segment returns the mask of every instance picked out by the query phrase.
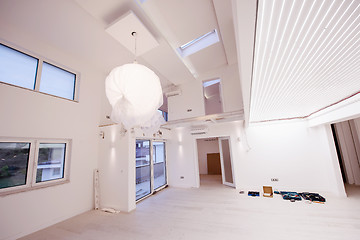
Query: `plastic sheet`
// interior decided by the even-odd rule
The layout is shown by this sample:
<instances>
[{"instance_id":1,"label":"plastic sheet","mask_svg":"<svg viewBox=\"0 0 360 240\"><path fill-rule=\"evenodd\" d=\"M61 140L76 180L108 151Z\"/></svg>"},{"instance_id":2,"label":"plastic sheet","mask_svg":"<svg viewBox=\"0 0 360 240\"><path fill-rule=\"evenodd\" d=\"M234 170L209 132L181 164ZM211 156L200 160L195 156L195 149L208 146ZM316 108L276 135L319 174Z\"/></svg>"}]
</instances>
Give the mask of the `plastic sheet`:
<instances>
[{"instance_id":1,"label":"plastic sheet","mask_svg":"<svg viewBox=\"0 0 360 240\"><path fill-rule=\"evenodd\" d=\"M114 68L107 77L105 83L106 91L106 95L112 107L111 120L117 123L122 123L127 130L134 127L143 127L149 131L152 130L156 132L162 122L159 118L158 108L163 104L163 97L162 90L159 78L153 71L141 64L134 63L132 64L127 64Z\"/></svg>"}]
</instances>

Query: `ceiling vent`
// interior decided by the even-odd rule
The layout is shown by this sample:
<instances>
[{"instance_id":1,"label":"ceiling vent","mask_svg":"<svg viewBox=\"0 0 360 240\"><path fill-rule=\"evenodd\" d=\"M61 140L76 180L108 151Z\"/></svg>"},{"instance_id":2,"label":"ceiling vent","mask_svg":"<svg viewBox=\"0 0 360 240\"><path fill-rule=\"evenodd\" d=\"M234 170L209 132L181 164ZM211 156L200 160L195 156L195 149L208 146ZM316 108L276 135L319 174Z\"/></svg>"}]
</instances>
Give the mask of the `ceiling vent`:
<instances>
[{"instance_id":1,"label":"ceiling vent","mask_svg":"<svg viewBox=\"0 0 360 240\"><path fill-rule=\"evenodd\" d=\"M208 131L208 127L203 125L199 125L201 126L192 126L190 130L191 135L199 135L206 134Z\"/></svg>"}]
</instances>

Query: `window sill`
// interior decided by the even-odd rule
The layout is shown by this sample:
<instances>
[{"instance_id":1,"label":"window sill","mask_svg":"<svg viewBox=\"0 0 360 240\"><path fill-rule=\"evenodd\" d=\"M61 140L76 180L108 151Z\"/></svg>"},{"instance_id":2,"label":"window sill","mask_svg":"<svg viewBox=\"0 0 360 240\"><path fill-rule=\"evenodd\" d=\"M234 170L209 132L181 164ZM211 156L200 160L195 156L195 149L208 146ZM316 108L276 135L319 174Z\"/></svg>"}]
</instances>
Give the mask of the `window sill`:
<instances>
[{"instance_id":1,"label":"window sill","mask_svg":"<svg viewBox=\"0 0 360 240\"><path fill-rule=\"evenodd\" d=\"M0 197L4 197L9 195L36 190L51 187L68 183L71 181L66 179L65 179L61 179L59 180L55 180L47 182L44 182L38 183L33 186L22 186L14 187L11 189L1 189L0 192Z\"/></svg>"}]
</instances>

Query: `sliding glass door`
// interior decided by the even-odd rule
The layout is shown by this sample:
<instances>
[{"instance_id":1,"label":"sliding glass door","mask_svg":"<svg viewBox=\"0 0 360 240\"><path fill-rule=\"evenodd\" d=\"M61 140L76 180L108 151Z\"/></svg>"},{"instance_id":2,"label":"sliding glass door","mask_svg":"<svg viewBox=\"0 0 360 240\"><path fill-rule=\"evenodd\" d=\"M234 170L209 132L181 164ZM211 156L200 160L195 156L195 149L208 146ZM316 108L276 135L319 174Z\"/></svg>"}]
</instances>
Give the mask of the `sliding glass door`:
<instances>
[{"instance_id":1,"label":"sliding glass door","mask_svg":"<svg viewBox=\"0 0 360 240\"><path fill-rule=\"evenodd\" d=\"M136 140L136 201L150 194L159 189L167 184L166 169L166 161L165 146L165 142L161 141L143 140Z\"/></svg>"},{"instance_id":2,"label":"sliding glass door","mask_svg":"<svg viewBox=\"0 0 360 240\"><path fill-rule=\"evenodd\" d=\"M150 140L136 140L136 200L137 200L151 193L151 162L150 155L151 157L150 150Z\"/></svg>"},{"instance_id":3,"label":"sliding glass door","mask_svg":"<svg viewBox=\"0 0 360 240\"><path fill-rule=\"evenodd\" d=\"M165 151L165 142L153 141L153 160L154 180L154 188L155 190L167 184L166 177L166 172Z\"/></svg>"}]
</instances>

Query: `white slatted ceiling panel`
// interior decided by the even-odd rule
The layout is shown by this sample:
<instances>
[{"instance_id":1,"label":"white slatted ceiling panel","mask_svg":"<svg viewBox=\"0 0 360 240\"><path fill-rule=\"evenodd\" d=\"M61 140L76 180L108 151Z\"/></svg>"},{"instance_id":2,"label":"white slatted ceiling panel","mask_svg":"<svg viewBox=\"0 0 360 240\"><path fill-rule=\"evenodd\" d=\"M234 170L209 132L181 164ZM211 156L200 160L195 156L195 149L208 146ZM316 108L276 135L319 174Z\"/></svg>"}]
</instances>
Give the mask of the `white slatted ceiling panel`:
<instances>
[{"instance_id":1,"label":"white slatted ceiling panel","mask_svg":"<svg viewBox=\"0 0 360 240\"><path fill-rule=\"evenodd\" d=\"M252 122L305 117L321 109L344 99L360 91L360 1L342 0L259 0L255 46L255 54L251 94L250 121Z\"/></svg>"}]
</instances>

